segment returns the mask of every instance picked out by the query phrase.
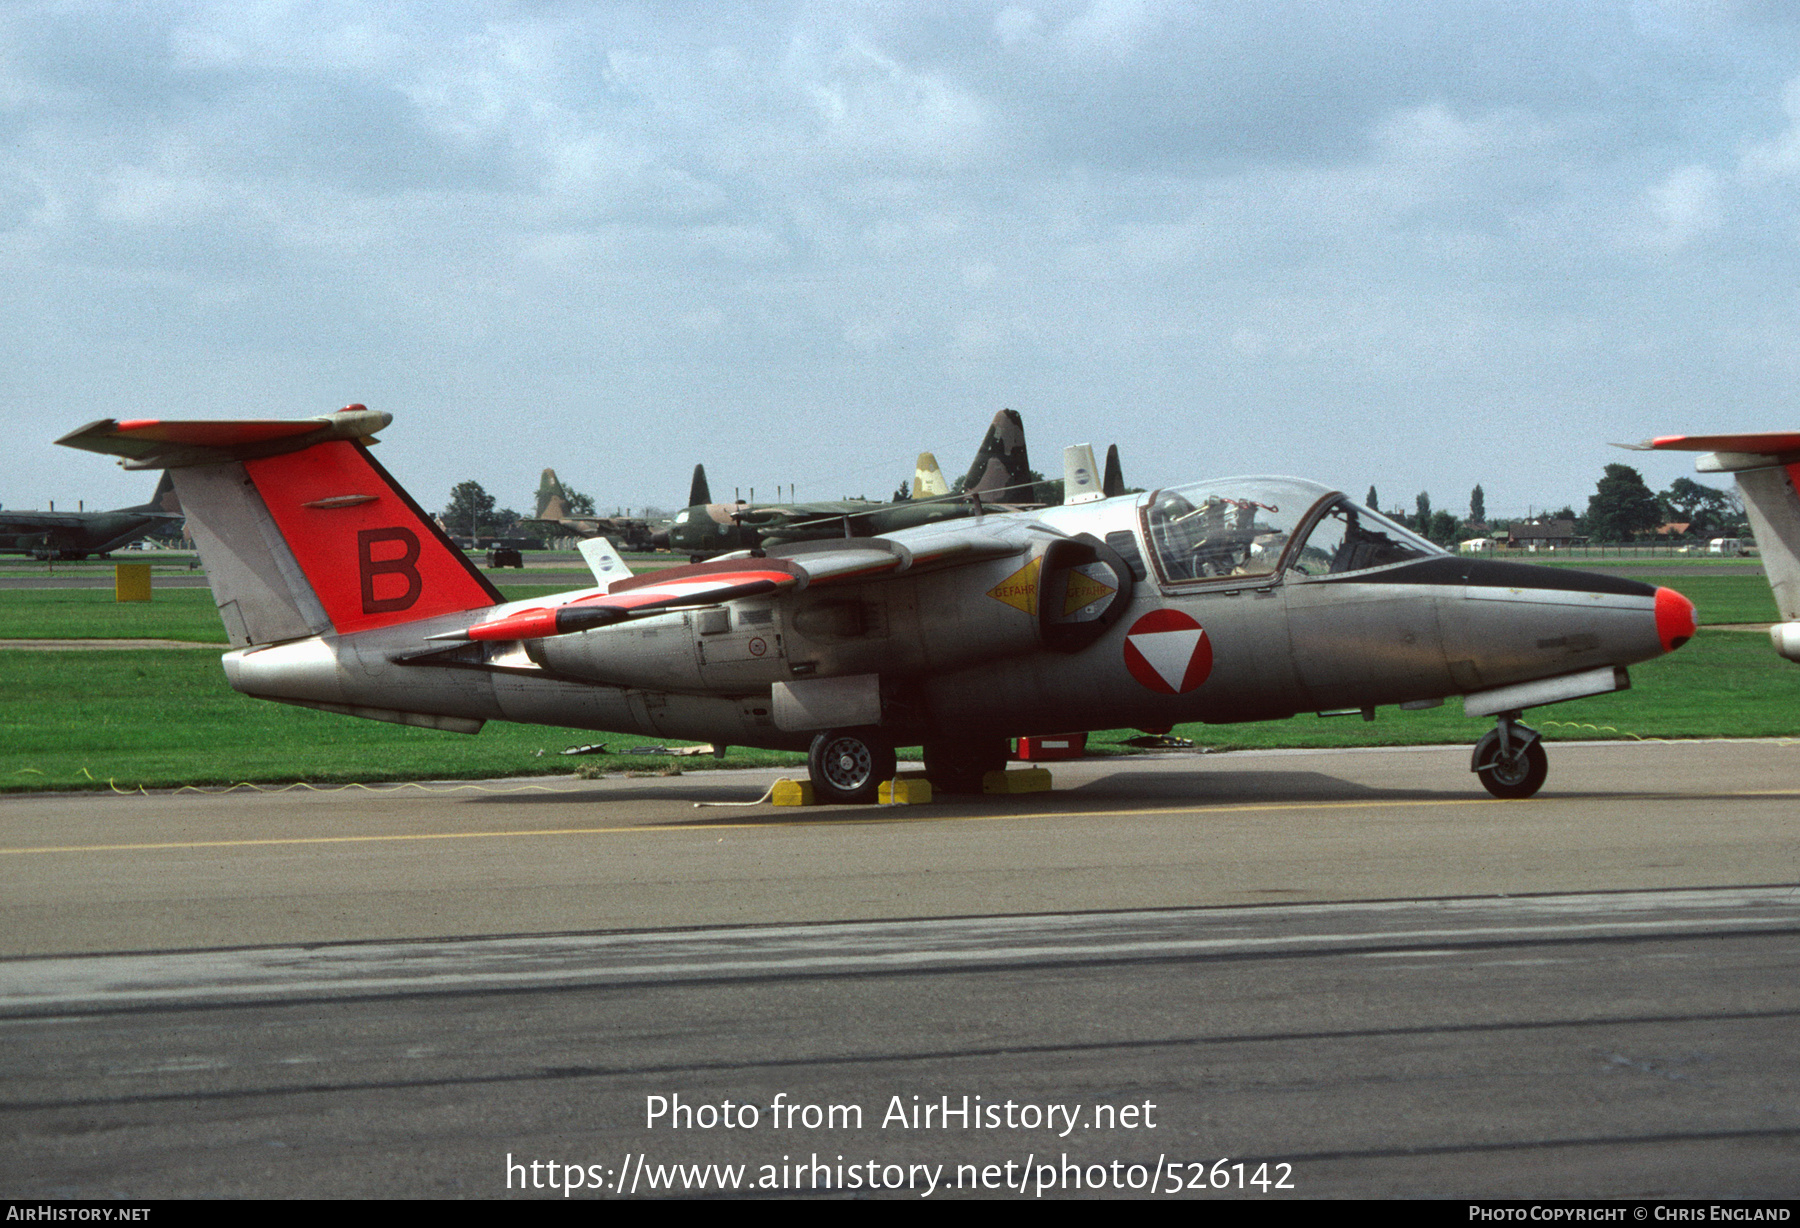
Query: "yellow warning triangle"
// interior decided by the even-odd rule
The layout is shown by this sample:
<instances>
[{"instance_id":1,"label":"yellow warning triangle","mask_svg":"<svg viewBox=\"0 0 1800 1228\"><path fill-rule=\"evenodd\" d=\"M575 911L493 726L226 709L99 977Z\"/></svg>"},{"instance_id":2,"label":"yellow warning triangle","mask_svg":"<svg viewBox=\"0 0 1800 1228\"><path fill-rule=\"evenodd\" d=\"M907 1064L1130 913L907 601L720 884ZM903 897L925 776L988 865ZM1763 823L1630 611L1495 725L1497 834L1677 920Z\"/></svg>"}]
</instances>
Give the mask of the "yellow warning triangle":
<instances>
[{"instance_id":1,"label":"yellow warning triangle","mask_svg":"<svg viewBox=\"0 0 1800 1228\"><path fill-rule=\"evenodd\" d=\"M1071 570L1068 574L1065 598L1062 614L1066 617L1116 591L1116 589L1097 580L1078 570Z\"/></svg>"},{"instance_id":2,"label":"yellow warning triangle","mask_svg":"<svg viewBox=\"0 0 1800 1228\"><path fill-rule=\"evenodd\" d=\"M1037 598L1040 558L1034 558L1029 562L989 591L987 595L1034 617L1037 612Z\"/></svg>"}]
</instances>

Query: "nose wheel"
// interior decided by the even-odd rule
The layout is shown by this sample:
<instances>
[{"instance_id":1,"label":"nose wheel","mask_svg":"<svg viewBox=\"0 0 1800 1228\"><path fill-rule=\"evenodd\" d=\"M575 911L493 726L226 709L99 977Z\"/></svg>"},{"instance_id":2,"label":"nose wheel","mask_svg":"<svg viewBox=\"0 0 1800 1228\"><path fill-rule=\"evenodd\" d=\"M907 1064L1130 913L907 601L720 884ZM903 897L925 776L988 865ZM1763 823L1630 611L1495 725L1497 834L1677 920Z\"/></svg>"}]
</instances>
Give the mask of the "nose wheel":
<instances>
[{"instance_id":1,"label":"nose wheel","mask_svg":"<svg viewBox=\"0 0 1800 1228\"><path fill-rule=\"evenodd\" d=\"M1471 770L1477 774L1483 785L1494 797L1505 799L1522 799L1531 797L1542 787L1548 772L1547 755L1538 732L1517 722L1518 712L1501 713L1498 725L1479 740L1472 755Z\"/></svg>"},{"instance_id":2,"label":"nose wheel","mask_svg":"<svg viewBox=\"0 0 1800 1228\"><path fill-rule=\"evenodd\" d=\"M829 803L867 803L876 801L881 782L894 778L897 762L893 743L877 727L828 730L816 736L809 750L809 773L816 799Z\"/></svg>"}]
</instances>

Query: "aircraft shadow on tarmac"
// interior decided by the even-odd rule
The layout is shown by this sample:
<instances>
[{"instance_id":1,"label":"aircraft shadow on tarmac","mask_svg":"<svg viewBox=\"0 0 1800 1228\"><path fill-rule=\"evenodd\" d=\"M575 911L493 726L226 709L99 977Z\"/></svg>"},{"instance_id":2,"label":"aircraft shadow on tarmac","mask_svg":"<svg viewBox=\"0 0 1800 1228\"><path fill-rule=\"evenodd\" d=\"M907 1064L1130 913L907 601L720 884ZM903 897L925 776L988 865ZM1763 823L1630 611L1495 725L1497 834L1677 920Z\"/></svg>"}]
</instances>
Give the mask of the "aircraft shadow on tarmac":
<instances>
[{"instance_id":1,"label":"aircraft shadow on tarmac","mask_svg":"<svg viewBox=\"0 0 1800 1228\"><path fill-rule=\"evenodd\" d=\"M1081 809L1100 803L1129 805L1160 801L1176 803L1319 802L1389 798L1396 800L1447 800L1465 791L1454 789L1433 790L1377 788L1316 771L1222 771L1210 768L1178 773L1120 771L1078 787L1064 797L1078 798Z\"/></svg>"},{"instance_id":2,"label":"aircraft shadow on tarmac","mask_svg":"<svg viewBox=\"0 0 1800 1228\"><path fill-rule=\"evenodd\" d=\"M1315 771L1223 771L1207 768L1186 772L1117 772L1093 781L1047 793L995 796L941 795L925 806L823 806L801 809L755 804L751 790L761 782L691 779L654 784L615 779L589 789L468 798L471 804L599 806L609 810L640 803L714 803L723 807L687 817L659 816L645 820L655 826L690 827L859 822L906 822L1052 812L1073 816L1140 808L1191 805L1195 807L1391 802L1402 803L1450 803L1492 800L1460 779L1441 788L1377 787ZM1611 790L1558 790L1542 800L1655 799L1674 796L1669 790L1625 791Z\"/></svg>"}]
</instances>

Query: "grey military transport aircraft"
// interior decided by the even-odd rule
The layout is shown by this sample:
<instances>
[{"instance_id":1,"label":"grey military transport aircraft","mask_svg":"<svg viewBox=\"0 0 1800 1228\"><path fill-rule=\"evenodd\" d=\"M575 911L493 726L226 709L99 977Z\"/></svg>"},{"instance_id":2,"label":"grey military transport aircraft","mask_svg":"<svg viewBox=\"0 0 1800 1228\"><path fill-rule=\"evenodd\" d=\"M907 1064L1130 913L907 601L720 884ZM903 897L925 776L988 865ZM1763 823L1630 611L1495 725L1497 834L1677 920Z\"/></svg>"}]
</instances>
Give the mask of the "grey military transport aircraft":
<instances>
[{"instance_id":1,"label":"grey military transport aircraft","mask_svg":"<svg viewBox=\"0 0 1800 1228\"><path fill-rule=\"evenodd\" d=\"M99 512L14 511L0 512L0 553L27 554L42 560L82 560L93 554L103 557L166 526L177 525L183 517L167 474L157 486L149 503Z\"/></svg>"},{"instance_id":2,"label":"grey military transport aircraft","mask_svg":"<svg viewBox=\"0 0 1800 1228\"><path fill-rule=\"evenodd\" d=\"M1770 627L1775 652L1790 661L1800 662L1800 431L1718 435L1661 437L1633 447L1643 450L1697 451L1696 470L1705 473L1732 473L1736 480L1782 620Z\"/></svg>"},{"instance_id":3,"label":"grey military transport aircraft","mask_svg":"<svg viewBox=\"0 0 1800 1228\"><path fill-rule=\"evenodd\" d=\"M1000 410L984 435L963 486L964 497L951 498L933 457L921 454L915 484L936 491L936 497L915 497L906 501L882 503L860 500L757 505L741 502L725 504L712 502L703 466L696 465L687 507L677 513L667 530L653 535L654 543L697 562L742 551L807 541L882 536L898 530L978 514L984 505L1029 503L1033 488L1021 417L1015 410Z\"/></svg>"},{"instance_id":4,"label":"grey military transport aircraft","mask_svg":"<svg viewBox=\"0 0 1800 1228\"><path fill-rule=\"evenodd\" d=\"M654 548L653 536L648 521L624 516L605 517L579 514L570 509L570 500L554 470L546 468L542 473L537 498L535 517L521 521L521 525L541 525L564 536L582 539L605 537L622 550L648 551Z\"/></svg>"},{"instance_id":5,"label":"grey military transport aircraft","mask_svg":"<svg viewBox=\"0 0 1800 1228\"><path fill-rule=\"evenodd\" d=\"M823 801L867 802L895 769L895 746L923 745L928 776L940 791L969 791L1006 761L1009 737L1130 726L1159 731L1184 721L1237 722L1391 705L1425 708L1462 694L1467 712L1498 718L1475 748L1471 768L1497 797L1530 797L1544 782L1548 762L1539 735L1519 722L1523 709L1627 687L1627 666L1675 649L1695 633L1694 606L1679 594L1626 579L1452 555L1329 487L1288 477L1236 477L1028 511L992 512L871 537L794 543L624 579L597 566L595 588L507 603L373 458L367 446L392 417L356 405L332 415L290 422L93 422L58 442L172 472L233 648L223 658L230 685L249 695L352 715L471 733L493 719L808 751L815 792Z\"/></svg>"}]
</instances>

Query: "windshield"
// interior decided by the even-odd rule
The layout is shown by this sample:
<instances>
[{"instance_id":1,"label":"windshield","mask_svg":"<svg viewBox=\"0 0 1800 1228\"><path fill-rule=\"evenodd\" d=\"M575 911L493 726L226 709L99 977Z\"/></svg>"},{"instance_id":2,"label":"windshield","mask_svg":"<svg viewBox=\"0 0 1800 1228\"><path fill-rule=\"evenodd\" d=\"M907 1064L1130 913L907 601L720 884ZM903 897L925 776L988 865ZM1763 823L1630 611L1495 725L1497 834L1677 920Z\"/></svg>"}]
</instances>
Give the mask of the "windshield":
<instances>
[{"instance_id":1,"label":"windshield","mask_svg":"<svg viewBox=\"0 0 1800 1228\"><path fill-rule=\"evenodd\" d=\"M1268 575L1275 571L1294 528L1329 491L1312 483L1282 478L1236 478L1163 489L1152 495L1144 509L1145 530L1162 577L1171 583L1223 577Z\"/></svg>"},{"instance_id":2,"label":"windshield","mask_svg":"<svg viewBox=\"0 0 1800 1228\"><path fill-rule=\"evenodd\" d=\"M1144 529L1162 579L1171 583L1271 575L1280 567L1302 576L1317 576L1362 570L1445 553L1441 549L1393 521L1314 483L1292 478L1250 476L1162 489L1151 495L1143 508ZM1326 499L1329 503L1298 549L1288 550L1296 529Z\"/></svg>"},{"instance_id":3,"label":"windshield","mask_svg":"<svg viewBox=\"0 0 1800 1228\"><path fill-rule=\"evenodd\" d=\"M1439 547L1375 512L1340 497L1309 531L1304 546L1288 561L1289 570L1311 576L1357 571L1445 553Z\"/></svg>"}]
</instances>

